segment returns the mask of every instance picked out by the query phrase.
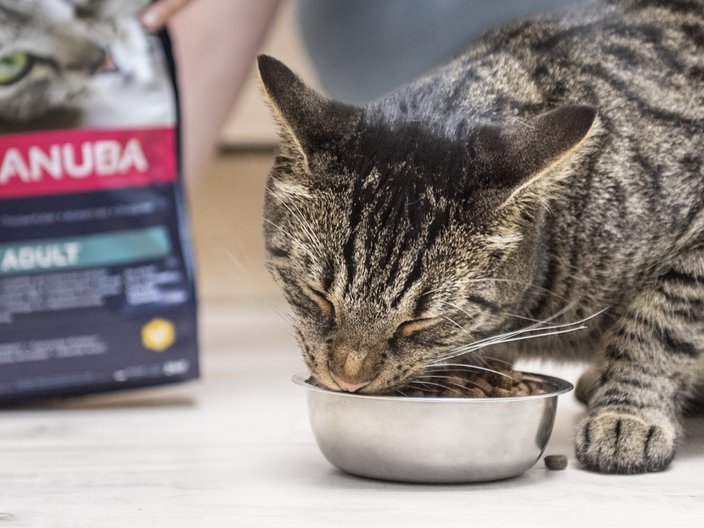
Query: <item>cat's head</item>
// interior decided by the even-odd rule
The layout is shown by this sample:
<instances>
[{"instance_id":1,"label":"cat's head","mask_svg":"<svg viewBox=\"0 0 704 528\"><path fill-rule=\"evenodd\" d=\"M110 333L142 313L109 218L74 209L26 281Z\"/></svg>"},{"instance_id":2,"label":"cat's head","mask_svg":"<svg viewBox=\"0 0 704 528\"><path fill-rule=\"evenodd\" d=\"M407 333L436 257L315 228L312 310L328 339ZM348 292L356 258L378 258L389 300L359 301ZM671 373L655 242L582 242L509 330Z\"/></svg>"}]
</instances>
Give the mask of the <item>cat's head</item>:
<instances>
[{"instance_id":1,"label":"cat's head","mask_svg":"<svg viewBox=\"0 0 704 528\"><path fill-rule=\"evenodd\" d=\"M395 389L450 351L508 327L513 310L525 301L536 268L540 266L540 226L547 195L554 194L569 170L571 154L586 139L595 119L595 111L587 107L565 107L540 115L525 125L469 121L449 134L388 109L389 101L358 108L327 100L303 84L289 69L273 58L259 57L260 78L281 129L282 145L267 184L264 227L270 269L291 306L303 356L315 379L328 388L374 393Z\"/></svg>"},{"instance_id":2,"label":"cat's head","mask_svg":"<svg viewBox=\"0 0 704 528\"><path fill-rule=\"evenodd\" d=\"M147 0L130 0L126 2L118 2L111 0L21 0L0 0L0 119L17 122L28 121L43 115L52 109L70 106L75 99L85 93L91 79L106 63L107 43L93 30L93 26L116 12L115 3L123 12L135 15L141 7L147 4Z\"/></svg>"}]
</instances>

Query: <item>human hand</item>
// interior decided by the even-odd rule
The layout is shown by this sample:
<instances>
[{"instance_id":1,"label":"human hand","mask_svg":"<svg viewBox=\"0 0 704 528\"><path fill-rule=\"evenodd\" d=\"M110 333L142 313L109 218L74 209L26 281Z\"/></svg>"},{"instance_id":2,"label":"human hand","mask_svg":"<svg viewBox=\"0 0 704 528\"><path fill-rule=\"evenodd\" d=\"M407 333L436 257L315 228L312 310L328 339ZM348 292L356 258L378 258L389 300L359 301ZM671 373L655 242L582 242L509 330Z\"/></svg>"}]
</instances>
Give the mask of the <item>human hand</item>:
<instances>
[{"instance_id":1,"label":"human hand","mask_svg":"<svg viewBox=\"0 0 704 528\"><path fill-rule=\"evenodd\" d=\"M143 11L140 17L140 21L145 28L150 31L155 31L164 26L173 15L187 5L192 0L157 0Z\"/></svg>"}]
</instances>

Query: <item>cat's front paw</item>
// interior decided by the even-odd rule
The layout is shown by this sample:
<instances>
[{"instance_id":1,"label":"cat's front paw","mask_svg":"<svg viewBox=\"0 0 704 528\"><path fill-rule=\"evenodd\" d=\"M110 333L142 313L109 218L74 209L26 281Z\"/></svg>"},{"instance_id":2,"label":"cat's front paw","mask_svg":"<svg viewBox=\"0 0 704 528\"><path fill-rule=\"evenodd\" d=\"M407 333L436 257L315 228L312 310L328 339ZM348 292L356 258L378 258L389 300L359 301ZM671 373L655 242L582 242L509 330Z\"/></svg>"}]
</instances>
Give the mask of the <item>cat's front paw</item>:
<instances>
[{"instance_id":1,"label":"cat's front paw","mask_svg":"<svg viewBox=\"0 0 704 528\"><path fill-rule=\"evenodd\" d=\"M588 469L609 473L637 473L661 471L667 467L674 456L675 429L669 422L657 423L643 416L616 410L601 410L587 417L581 424L576 437L576 454L579 461Z\"/></svg>"}]
</instances>

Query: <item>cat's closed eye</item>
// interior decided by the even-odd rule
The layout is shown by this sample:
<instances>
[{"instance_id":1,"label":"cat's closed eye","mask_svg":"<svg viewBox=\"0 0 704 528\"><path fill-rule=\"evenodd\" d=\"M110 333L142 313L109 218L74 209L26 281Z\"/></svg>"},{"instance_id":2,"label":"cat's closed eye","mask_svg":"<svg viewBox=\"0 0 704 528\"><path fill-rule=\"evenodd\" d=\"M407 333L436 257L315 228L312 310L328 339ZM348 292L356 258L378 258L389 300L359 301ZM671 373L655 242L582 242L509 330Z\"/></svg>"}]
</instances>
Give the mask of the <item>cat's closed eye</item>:
<instances>
[{"instance_id":1,"label":"cat's closed eye","mask_svg":"<svg viewBox=\"0 0 704 528\"><path fill-rule=\"evenodd\" d=\"M309 298L317 304L321 312L324 317L333 320L335 317L335 308L333 304L325 293L315 288L306 285L302 288Z\"/></svg>"},{"instance_id":2,"label":"cat's closed eye","mask_svg":"<svg viewBox=\"0 0 704 528\"><path fill-rule=\"evenodd\" d=\"M429 328L443 321L441 317L429 317L427 318L423 318L406 321L399 325L396 330L395 335L404 338L408 338L421 331Z\"/></svg>"}]
</instances>

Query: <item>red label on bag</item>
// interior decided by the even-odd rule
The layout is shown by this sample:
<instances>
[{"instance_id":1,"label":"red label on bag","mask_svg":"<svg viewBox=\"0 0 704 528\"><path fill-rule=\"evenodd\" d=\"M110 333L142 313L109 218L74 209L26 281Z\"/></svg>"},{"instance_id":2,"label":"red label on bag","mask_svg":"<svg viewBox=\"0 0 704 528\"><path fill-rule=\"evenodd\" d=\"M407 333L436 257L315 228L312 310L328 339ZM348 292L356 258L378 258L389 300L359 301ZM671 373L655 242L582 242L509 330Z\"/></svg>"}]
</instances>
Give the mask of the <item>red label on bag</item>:
<instances>
[{"instance_id":1,"label":"red label on bag","mask_svg":"<svg viewBox=\"0 0 704 528\"><path fill-rule=\"evenodd\" d=\"M175 181L177 175L176 158L176 138L174 127L106 130L102 129L85 130L65 130L6 135L0 140L0 199L55 194L82 192L125 187L144 186L155 183Z\"/></svg>"}]
</instances>

